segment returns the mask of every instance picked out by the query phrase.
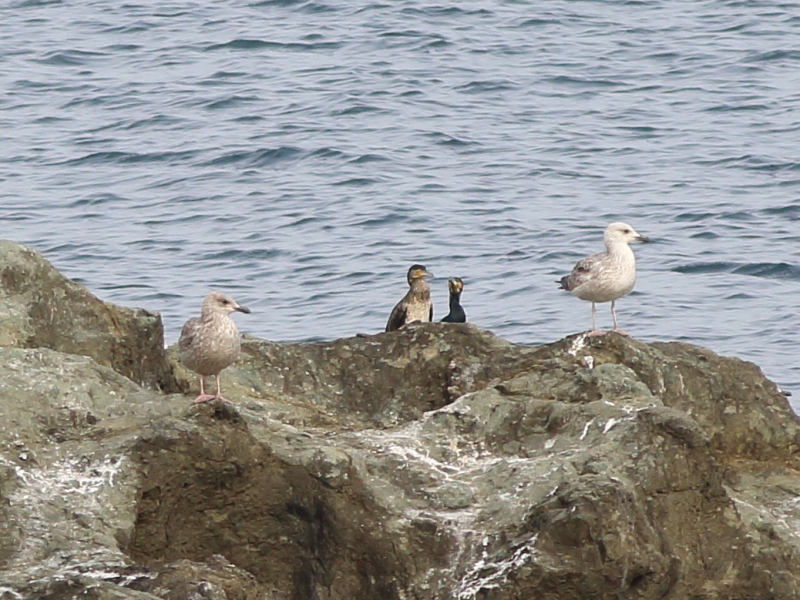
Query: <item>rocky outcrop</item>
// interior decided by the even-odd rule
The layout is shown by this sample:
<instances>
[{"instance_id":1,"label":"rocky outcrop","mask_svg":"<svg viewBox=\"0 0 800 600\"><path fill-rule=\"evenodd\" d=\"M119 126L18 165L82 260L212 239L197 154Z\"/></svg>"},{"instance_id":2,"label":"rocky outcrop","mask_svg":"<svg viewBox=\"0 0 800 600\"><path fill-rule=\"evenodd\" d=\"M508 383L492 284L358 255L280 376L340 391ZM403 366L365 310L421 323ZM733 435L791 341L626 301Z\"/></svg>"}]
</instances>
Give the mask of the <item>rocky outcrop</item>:
<instances>
[{"instance_id":1,"label":"rocky outcrop","mask_svg":"<svg viewBox=\"0 0 800 600\"><path fill-rule=\"evenodd\" d=\"M684 344L646 344L613 334L598 338L574 337L534 348L510 344L474 326L431 323L394 332L314 344L280 344L246 338L242 360L224 372L226 394L237 404L191 405L194 378L170 358L176 381L186 394L166 394L141 386L94 359L44 348L0 347L0 598L390 600L537 599L778 599L800 597L800 481L798 455L800 424L781 393L752 365Z\"/></svg>"},{"instance_id":2,"label":"rocky outcrop","mask_svg":"<svg viewBox=\"0 0 800 600\"><path fill-rule=\"evenodd\" d=\"M24 348L48 348L69 354L89 356L100 364L110 367L141 385L169 391L175 391L171 373L166 364L163 346L163 328L160 316L141 309L131 309L100 301L83 286L64 277L38 252L10 241L0 240L0 345Z\"/></svg>"}]
</instances>

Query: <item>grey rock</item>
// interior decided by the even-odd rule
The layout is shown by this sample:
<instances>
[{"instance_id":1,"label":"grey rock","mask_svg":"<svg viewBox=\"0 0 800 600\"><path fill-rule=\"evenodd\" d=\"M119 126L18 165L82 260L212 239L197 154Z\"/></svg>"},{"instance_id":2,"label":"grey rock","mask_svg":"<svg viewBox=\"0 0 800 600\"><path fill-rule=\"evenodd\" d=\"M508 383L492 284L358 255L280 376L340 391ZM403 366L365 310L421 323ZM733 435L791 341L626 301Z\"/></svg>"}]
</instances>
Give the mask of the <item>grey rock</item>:
<instances>
[{"instance_id":1,"label":"grey rock","mask_svg":"<svg viewBox=\"0 0 800 600\"><path fill-rule=\"evenodd\" d=\"M191 396L156 391L91 358L46 348L0 347L0 598L323 600L603 599L800 598L798 421L781 392L752 365L684 344L647 344L612 334L596 338L577 336L539 347L517 347L471 325L429 323L392 333L312 344L280 344L248 338L239 361L226 370L226 393L236 404L191 405ZM179 386L186 392L192 376L178 364L174 347L168 353Z\"/></svg>"},{"instance_id":2,"label":"grey rock","mask_svg":"<svg viewBox=\"0 0 800 600\"><path fill-rule=\"evenodd\" d=\"M37 251L10 241L0 240L0 346L10 346L22 348L48 348L66 353L88 356L145 386L174 391L174 382L167 364L163 348L163 326L159 315L140 309L132 309L103 302L90 293L85 287L64 277Z\"/></svg>"}]
</instances>

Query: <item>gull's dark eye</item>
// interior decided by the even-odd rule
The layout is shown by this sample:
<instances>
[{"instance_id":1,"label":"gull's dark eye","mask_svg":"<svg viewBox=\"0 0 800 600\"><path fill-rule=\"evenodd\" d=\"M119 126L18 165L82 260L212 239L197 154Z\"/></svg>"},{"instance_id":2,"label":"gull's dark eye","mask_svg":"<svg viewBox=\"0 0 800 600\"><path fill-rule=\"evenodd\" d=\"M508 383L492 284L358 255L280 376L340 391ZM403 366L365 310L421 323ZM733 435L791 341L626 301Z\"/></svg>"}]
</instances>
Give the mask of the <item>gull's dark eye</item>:
<instances>
[{"instance_id":1,"label":"gull's dark eye","mask_svg":"<svg viewBox=\"0 0 800 600\"><path fill-rule=\"evenodd\" d=\"M624 233L629 234L627 233L631 233L631 230L630 229L626 229L625 228Z\"/></svg>"}]
</instances>

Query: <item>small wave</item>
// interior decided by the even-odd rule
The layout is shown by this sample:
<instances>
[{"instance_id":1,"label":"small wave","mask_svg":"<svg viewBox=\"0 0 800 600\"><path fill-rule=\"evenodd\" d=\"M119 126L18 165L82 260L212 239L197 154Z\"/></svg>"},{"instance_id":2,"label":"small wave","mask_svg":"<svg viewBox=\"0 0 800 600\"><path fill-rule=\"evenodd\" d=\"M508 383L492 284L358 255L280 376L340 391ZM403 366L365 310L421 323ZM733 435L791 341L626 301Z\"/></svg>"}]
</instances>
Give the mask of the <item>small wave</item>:
<instances>
[{"instance_id":1,"label":"small wave","mask_svg":"<svg viewBox=\"0 0 800 600\"><path fill-rule=\"evenodd\" d=\"M144 154L114 151L92 153L79 158L64 161L52 164L59 165L85 165L111 163L124 164L158 162L168 162L183 161L196 155L199 151L166 152L148 153Z\"/></svg>"},{"instance_id":2,"label":"small wave","mask_svg":"<svg viewBox=\"0 0 800 600\"><path fill-rule=\"evenodd\" d=\"M152 289L152 285L137 283L127 283L123 284L112 284L100 285L99 288L107 291L114 290L137 289Z\"/></svg>"},{"instance_id":3,"label":"small wave","mask_svg":"<svg viewBox=\"0 0 800 600\"><path fill-rule=\"evenodd\" d=\"M486 9L465 10L459 7L438 7L410 8L404 8L401 12L407 15L419 15L440 17L455 16L492 16L494 13Z\"/></svg>"},{"instance_id":4,"label":"small wave","mask_svg":"<svg viewBox=\"0 0 800 600\"><path fill-rule=\"evenodd\" d=\"M428 34L417 30L395 30L391 31L381 32L377 37L384 38L412 38L416 39L421 38L428 37Z\"/></svg>"},{"instance_id":5,"label":"small wave","mask_svg":"<svg viewBox=\"0 0 800 600\"><path fill-rule=\"evenodd\" d=\"M737 266L736 263L718 262L712 262L708 263L696 263L688 265L682 265L672 269L673 272L688 274L730 273L732 273Z\"/></svg>"},{"instance_id":6,"label":"small wave","mask_svg":"<svg viewBox=\"0 0 800 600\"><path fill-rule=\"evenodd\" d=\"M219 79L224 80L236 78L246 78L249 74L245 72L227 71L217 71L206 79L211 80L217 80Z\"/></svg>"},{"instance_id":7,"label":"small wave","mask_svg":"<svg viewBox=\"0 0 800 600\"><path fill-rule=\"evenodd\" d=\"M426 183L418 186L417 191L420 192L432 193L439 192L444 192L448 191L448 187L446 185L438 183Z\"/></svg>"},{"instance_id":8,"label":"small wave","mask_svg":"<svg viewBox=\"0 0 800 600\"><path fill-rule=\"evenodd\" d=\"M245 123L262 121L266 119L262 115L245 115L243 116L237 117L231 120L233 122Z\"/></svg>"},{"instance_id":9,"label":"small wave","mask_svg":"<svg viewBox=\"0 0 800 600\"><path fill-rule=\"evenodd\" d=\"M800 205L793 204L787 206L764 209L761 212L766 215L774 215L776 216L787 217L791 220L796 220L800 219Z\"/></svg>"},{"instance_id":10,"label":"small wave","mask_svg":"<svg viewBox=\"0 0 800 600\"><path fill-rule=\"evenodd\" d=\"M577 87L599 87L603 88L614 87L618 87L624 85L623 82L607 79L567 76L556 76L548 79L549 82L559 85L565 85Z\"/></svg>"},{"instance_id":11,"label":"small wave","mask_svg":"<svg viewBox=\"0 0 800 600\"><path fill-rule=\"evenodd\" d=\"M675 221L694 222L700 221L717 218L717 213L704 212L700 213L696 212L687 212L679 214L675 217Z\"/></svg>"},{"instance_id":12,"label":"small wave","mask_svg":"<svg viewBox=\"0 0 800 600\"><path fill-rule=\"evenodd\" d=\"M278 229L289 229L297 227L301 227L310 224L319 222L325 220L324 218L313 216L307 216L288 223L278 226Z\"/></svg>"},{"instance_id":13,"label":"small wave","mask_svg":"<svg viewBox=\"0 0 800 600\"><path fill-rule=\"evenodd\" d=\"M720 159L702 159L694 160L693 163L697 165L708 166L717 166L738 163L743 163L753 158L752 155L746 154L745 155L724 157Z\"/></svg>"},{"instance_id":14,"label":"small wave","mask_svg":"<svg viewBox=\"0 0 800 600\"><path fill-rule=\"evenodd\" d=\"M297 6L305 4L309 0L264 0L248 4L251 7L263 7L267 6L284 7L290 7Z\"/></svg>"},{"instance_id":15,"label":"small wave","mask_svg":"<svg viewBox=\"0 0 800 600\"><path fill-rule=\"evenodd\" d=\"M471 94L510 90L519 88L519 85L514 82L506 80L486 80L482 81L473 81L455 88L458 91Z\"/></svg>"},{"instance_id":16,"label":"small wave","mask_svg":"<svg viewBox=\"0 0 800 600\"><path fill-rule=\"evenodd\" d=\"M388 158L379 155L373 154L365 154L349 161L352 164L364 164L374 162L385 162L389 160Z\"/></svg>"},{"instance_id":17,"label":"small wave","mask_svg":"<svg viewBox=\"0 0 800 600\"><path fill-rule=\"evenodd\" d=\"M758 53L746 59L745 62L761 62L784 61L796 61L800 60L800 51L796 50L774 50Z\"/></svg>"},{"instance_id":18,"label":"small wave","mask_svg":"<svg viewBox=\"0 0 800 600\"><path fill-rule=\"evenodd\" d=\"M44 89L53 87L53 83L50 81L35 81L28 79L21 79L13 82L12 86L27 89Z\"/></svg>"},{"instance_id":19,"label":"small wave","mask_svg":"<svg viewBox=\"0 0 800 600\"><path fill-rule=\"evenodd\" d=\"M161 114L150 117L125 124L122 128L126 130L131 130L150 127L153 126L163 127L165 125L174 125L182 122L182 119Z\"/></svg>"},{"instance_id":20,"label":"small wave","mask_svg":"<svg viewBox=\"0 0 800 600\"><path fill-rule=\"evenodd\" d=\"M46 54L44 58L35 60L41 64L60 66L69 66L84 65L88 63L93 59L100 57L107 56L106 54L97 52L90 52L78 50L66 50L64 51L54 51Z\"/></svg>"},{"instance_id":21,"label":"small wave","mask_svg":"<svg viewBox=\"0 0 800 600\"><path fill-rule=\"evenodd\" d=\"M33 123L42 124L49 124L66 121L70 121L72 118L49 116L41 117L34 120Z\"/></svg>"},{"instance_id":22,"label":"small wave","mask_svg":"<svg viewBox=\"0 0 800 600\"><path fill-rule=\"evenodd\" d=\"M452 46L454 45L452 43L443 38L437 39L422 45L423 48L435 49L439 49Z\"/></svg>"},{"instance_id":23,"label":"small wave","mask_svg":"<svg viewBox=\"0 0 800 600\"><path fill-rule=\"evenodd\" d=\"M559 22L554 19L533 18L529 18L524 20L516 25L514 26L517 28L530 28L556 24Z\"/></svg>"},{"instance_id":24,"label":"small wave","mask_svg":"<svg viewBox=\"0 0 800 600\"><path fill-rule=\"evenodd\" d=\"M800 280L800 266L786 263L752 263L712 262L710 263L697 263L675 267L672 271L685 274L699 274L726 273L770 279L779 279Z\"/></svg>"},{"instance_id":25,"label":"small wave","mask_svg":"<svg viewBox=\"0 0 800 600\"><path fill-rule=\"evenodd\" d=\"M365 219L355 223L355 227L368 227L390 225L409 222L411 219L407 215L396 213L391 213L383 216ZM382 245L386 242L381 241L378 245Z\"/></svg>"},{"instance_id":26,"label":"small wave","mask_svg":"<svg viewBox=\"0 0 800 600\"><path fill-rule=\"evenodd\" d=\"M283 252L276 249L251 249L247 250L229 249L220 251L207 253L203 255L203 260L217 260L236 259L237 261L244 260L264 260L274 258L280 256Z\"/></svg>"},{"instance_id":27,"label":"small wave","mask_svg":"<svg viewBox=\"0 0 800 600\"><path fill-rule=\"evenodd\" d=\"M204 162L201 166L216 166L240 163L247 166L254 167L261 167L273 165L282 162L293 159L303 152L301 149L294 147L286 147L282 146L277 148L260 149L255 151L242 151L230 152L209 161Z\"/></svg>"},{"instance_id":28,"label":"small wave","mask_svg":"<svg viewBox=\"0 0 800 600\"><path fill-rule=\"evenodd\" d=\"M374 106L363 104L357 104L357 105L348 107L337 111L332 111L332 114L336 116L343 116L356 115L366 113L386 112L384 109Z\"/></svg>"},{"instance_id":29,"label":"small wave","mask_svg":"<svg viewBox=\"0 0 800 600\"><path fill-rule=\"evenodd\" d=\"M727 157L719 159L706 159L694 160L693 163L698 165L707 166L736 165L749 170L769 173L773 172L794 171L800 169L800 162L794 161L790 162L780 161L776 161L764 156L756 156L749 154Z\"/></svg>"},{"instance_id":30,"label":"small wave","mask_svg":"<svg viewBox=\"0 0 800 600\"><path fill-rule=\"evenodd\" d=\"M254 8L275 6L273 7L297 7L298 11L311 14L336 11L336 9L330 6L316 2L310 2L307 0L263 0L263 1L252 3L248 5Z\"/></svg>"},{"instance_id":31,"label":"small wave","mask_svg":"<svg viewBox=\"0 0 800 600\"><path fill-rule=\"evenodd\" d=\"M211 51L231 49L236 50L273 49L277 50L304 51L333 50L341 47L341 43L335 42L301 43L297 42L287 43L274 42L255 39L236 39L220 44L212 44L203 49L206 51Z\"/></svg>"},{"instance_id":32,"label":"small wave","mask_svg":"<svg viewBox=\"0 0 800 600\"><path fill-rule=\"evenodd\" d=\"M139 22L106 28L100 32L104 34L122 34L139 33L149 30L156 26L153 24L139 21Z\"/></svg>"},{"instance_id":33,"label":"small wave","mask_svg":"<svg viewBox=\"0 0 800 600\"><path fill-rule=\"evenodd\" d=\"M66 206L69 208L76 208L90 206L96 206L114 202L125 202L129 199L110 193L105 193L101 194L94 194L88 197L82 198L75 201Z\"/></svg>"},{"instance_id":34,"label":"small wave","mask_svg":"<svg viewBox=\"0 0 800 600\"><path fill-rule=\"evenodd\" d=\"M718 234L708 231L704 231L702 232L696 233L689 236L692 239L697 239L712 240L720 238Z\"/></svg>"},{"instance_id":35,"label":"small wave","mask_svg":"<svg viewBox=\"0 0 800 600\"><path fill-rule=\"evenodd\" d=\"M719 215L719 220L740 221L751 221L755 220L755 216L751 212L747 211L736 211L732 212L726 212Z\"/></svg>"},{"instance_id":36,"label":"small wave","mask_svg":"<svg viewBox=\"0 0 800 600\"><path fill-rule=\"evenodd\" d=\"M38 7L61 4L63 3L63 0L24 0L21 2L9 4L9 8L21 8Z\"/></svg>"},{"instance_id":37,"label":"small wave","mask_svg":"<svg viewBox=\"0 0 800 600\"><path fill-rule=\"evenodd\" d=\"M627 131L635 133L650 134L654 134L660 132L660 129L655 127L649 126L621 126L617 128L618 130Z\"/></svg>"},{"instance_id":38,"label":"small wave","mask_svg":"<svg viewBox=\"0 0 800 600\"><path fill-rule=\"evenodd\" d=\"M734 274L747 275L757 277L772 279L800 279L800 266L783 263L756 263L754 264L746 264L736 268L733 272Z\"/></svg>"},{"instance_id":39,"label":"small wave","mask_svg":"<svg viewBox=\"0 0 800 600\"><path fill-rule=\"evenodd\" d=\"M204 214L200 213L187 213L175 216L162 218L149 219L143 220L143 225L150 227L158 227L166 225L183 225L191 223L202 223L206 221L208 217Z\"/></svg>"},{"instance_id":40,"label":"small wave","mask_svg":"<svg viewBox=\"0 0 800 600\"><path fill-rule=\"evenodd\" d=\"M431 138L439 145L455 147L465 147L475 145L475 142L461 139L451 135L439 132L427 133L427 137Z\"/></svg>"},{"instance_id":41,"label":"small wave","mask_svg":"<svg viewBox=\"0 0 800 600\"><path fill-rule=\"evenodd\" d=\"M726 103L713 106L703 109L706 112L731 112L754 111L765 111L773 108L765 104L757 103L743 103L741 104Z\"/></svg>"},{"instance_id":42,"label":"small wave","mask_svg":"<svg viewBox=\"0 0 800 600\"><path fill-rule=\"evenodd\" d=\"M323 147L313 151L308 154L309 157L324 158L340 158L346 156L342 151L332 148L327 147Z\"/></svg>"},{"instance_id":43,"label":"small wave","mask_svg":"<svg viewBox=\"0 0 800 600\"><path fill-rule=\"evenodd\" d=\"M260 99L253 96L241 96L235 95L230 97L210 102L205 105L205 109L214 110L223 109L233 107L257 101Z\"/></svg>"},{"instance_id":44,"label":"small wave","mask_svg":"<svg viewBox=\"0 0 800 600\"><path fill-rule=\"evenodd\" d=\"M330 185L337 186L350 186L363 187L378 183L378 180L373 178L351 178L343 180L337 181Z\"/></svg>"}]
</instances>

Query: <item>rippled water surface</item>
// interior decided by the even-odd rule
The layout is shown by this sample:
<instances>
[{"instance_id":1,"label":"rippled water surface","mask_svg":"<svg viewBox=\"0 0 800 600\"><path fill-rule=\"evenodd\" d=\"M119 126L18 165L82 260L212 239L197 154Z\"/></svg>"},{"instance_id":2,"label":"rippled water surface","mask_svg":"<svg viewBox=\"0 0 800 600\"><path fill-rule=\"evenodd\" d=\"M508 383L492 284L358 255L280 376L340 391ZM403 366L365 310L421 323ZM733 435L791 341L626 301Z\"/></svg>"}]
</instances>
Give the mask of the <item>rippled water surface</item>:
<instances>
[{"instance_id":1,"label":"rippled water surface","mask_svg":"<svg viewBox=\"0 0 800 600\"><path fill-rule=\"evenodd\" d=\"M641 340L682 340L755 361L800 404L797 303L800 296L800 16L795 5L766 1L571 1L434 4L416 1L90 2L5 2L0 9L0 212L4 237L33 246L103 299L162 312L169 344L209 289L227 290L254 313L236 317L243 330L275 341L328 339L381 330L394 303L406 292L405 271L413 261L432 269L436 319L447 313L446 277L461 276L466 283L463 301L471 321L515 342L542 344L589 327L591 306L557 289L555 282L581 256L601 249L602 229L611 221L626 220L655 243L636 247L639 271L636 291L618 303L621 326ZM599 306L600 325L609 326L608 305Z\"/></svg>"}]
</instances>

